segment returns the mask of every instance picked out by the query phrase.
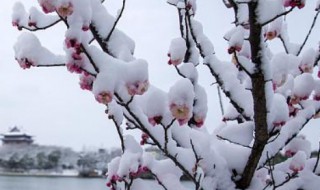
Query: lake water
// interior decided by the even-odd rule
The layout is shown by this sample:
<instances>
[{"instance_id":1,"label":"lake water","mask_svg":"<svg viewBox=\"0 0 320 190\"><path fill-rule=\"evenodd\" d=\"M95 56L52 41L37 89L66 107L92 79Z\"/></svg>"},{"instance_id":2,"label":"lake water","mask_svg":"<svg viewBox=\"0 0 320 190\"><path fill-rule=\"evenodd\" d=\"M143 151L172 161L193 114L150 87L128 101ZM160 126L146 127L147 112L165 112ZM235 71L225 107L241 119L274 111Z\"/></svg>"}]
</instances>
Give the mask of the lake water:
<instances>
[{"instance_id":1,"label":"lake water","mask_svg":"<svg viewBox=\"0 0 320 190\"><path fill-rule=\"evenodd\" d=\"M0 176L0 190L107 190L105 185L106 181L105 179L97 178L84 178L62 177L33 177L25 176L27 177L21 176L23 177L17 176ZM192 187L190 182L185 182L185 186ZM152 188L152 190L157 190L157 188ZM153 186L155 185L150 185Z\"/></svg>"},{"instance_id":2,"label":"lake water","mask_svg":"<svg viewBox=\"0 0 320 190\"><path fill-rule=\"evenodd\" d=\"M105 181L104 179L96 178L82 178L62 177L32 177L26 176L28 177L12 176L0 176L0 190L106 190Z\"/></svg>"}]
</instances>

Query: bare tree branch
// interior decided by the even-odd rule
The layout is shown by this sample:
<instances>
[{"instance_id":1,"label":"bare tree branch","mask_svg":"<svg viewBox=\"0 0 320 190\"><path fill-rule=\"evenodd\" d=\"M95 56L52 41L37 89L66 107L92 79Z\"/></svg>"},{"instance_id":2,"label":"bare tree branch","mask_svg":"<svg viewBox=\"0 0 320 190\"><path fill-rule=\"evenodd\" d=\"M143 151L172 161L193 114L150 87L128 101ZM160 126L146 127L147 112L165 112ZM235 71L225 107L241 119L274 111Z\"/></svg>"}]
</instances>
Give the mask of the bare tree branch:
<instances>
[{"instance_id":1,"label":"bare tree branch","mask_svg":"<svg viewBox=\"0 0 320 190\"><path fill-rule=\"evenodd\" d=\"M112 27L112 28L109 33L105 40L107 42L109 41L112 34L116 27L116 26L118 23L120 19L121 18L125 8L126 2L126 0L123 0L122 3L122 7L119 13L119 14L116 19Z\"/></svg>"},{"instance_id":2,"label":"bare tree branch","mask_svg":"<svg viewBox=\"0 0 320 190\"><path fill-rule=\"evenodd\" d=\"M313 169L313 173L315 173L319 163L320 155L320 143L319 141L319 146L317 155L317 159Z\"/></svg>"},{"instance_id":3,"label":"bare tree branch","mask_svg":"<svg viewBox=\"0 0 320 190\"><path fill-rule=\"evenodd\" d=\"M293 11L294 7L291 7L290 9L284 12L277 15L271 19L261 24L261 26L264 26L270 23L278 18L286 15Z\"/></svg>"},{"instance_id":4,"label":"bare tree branch","mask_svg":"<svg viewBox=\"0 0 320 190\"><path fill-rule=\"evenodd\" d=\"M297 56L300 54L305 45L307 41L310 36L313 29L317 20L318 16L320 12L320 11L317 11L316 15L314 16L313 21L309 30L304 40L297 53Z\"/></svg>"}]
</instances>

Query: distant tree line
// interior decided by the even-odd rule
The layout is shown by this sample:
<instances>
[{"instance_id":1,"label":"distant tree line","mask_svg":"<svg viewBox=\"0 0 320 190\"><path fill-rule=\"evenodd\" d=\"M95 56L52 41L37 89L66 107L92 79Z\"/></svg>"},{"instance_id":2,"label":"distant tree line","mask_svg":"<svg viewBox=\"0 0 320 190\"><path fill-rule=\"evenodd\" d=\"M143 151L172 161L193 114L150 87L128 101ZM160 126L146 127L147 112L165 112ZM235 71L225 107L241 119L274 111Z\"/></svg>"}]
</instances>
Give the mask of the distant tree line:
<instances>
[{"instance_id":1,"label":"distant tree line","mask_svg":"<svg viewBox=\"0 0 320 190\"><path fill-rule=\"evenodd\" d=\"M32 145L31 147L17 148L13 148L0 147L0 171L19 172L27 172L31 170L42 170L61 171L67 169L74 169L78 170L80 174L84 176L88 175L94 171L100 170L104 174L107 170L107 165L111 159L121 154L121 150L119 149L110 150L100 149L96 151L88 151L76 152L70 149L66 148L58 147L44 146Z\"/></svg>"}]
</instances>

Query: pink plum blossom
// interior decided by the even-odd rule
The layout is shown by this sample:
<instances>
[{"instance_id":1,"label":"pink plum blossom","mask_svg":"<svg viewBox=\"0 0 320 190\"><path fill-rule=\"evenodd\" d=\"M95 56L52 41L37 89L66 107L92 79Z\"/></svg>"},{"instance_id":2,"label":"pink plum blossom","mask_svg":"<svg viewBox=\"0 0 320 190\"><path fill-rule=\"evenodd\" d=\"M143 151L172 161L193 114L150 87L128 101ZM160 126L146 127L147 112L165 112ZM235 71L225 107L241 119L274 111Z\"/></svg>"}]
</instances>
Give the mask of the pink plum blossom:
<instances>
[{"instance_id":1,"label":"pink plum blossom","mask_svg":"<svg viewBox=\"0 0 320 190\"><path fill-rule=\"evenodd\" d=\"M28 69L32 66L34 66L34 63L30 60L27 58L23 58L21 59L17 59L17 60L19 64L22 69Z\"/></svg>"},{"instance_id":2,"label":"pink plum blossom","mask_svg":"<svg viewBox=\"0 0 320 190\"><path fill-rule=\"evenodd\" d=\"M104 92L100 92L97 96L96 94L95 98L99 103L103 104L107 104L111 102L112 100L113 94L109 92L103 91Z\"/></svg>"},{"instance_id":3,"label":"pink plum blossom","mask_svg":"<svg viewBox=\"0 0 320 190\"><path fill-rule=\"evenodd\" d=\"M79 82L81 89L86 90L87 90L91 91L92 89L93 82L95 79L95 77L93 76L84 74L84 76L83 74L80 78L80 82Z\"/></svg>"},{"instance_id":4,"label":"pink plum blossom","mask_svg":"<svg viewBox=\"0 0 320 190\"><path fill-rule=\"evenodd\" d=\"M149 123L154 126L161 123L162 117L163 116L153 116L155 117L148 118Z\"/></svg>"},{"instance_id":5,"label":"pink plum blossom","mask_svg":"<svg viewBox=\"0 0 320 190\"><path fill-rule=\"evenodd\" d=\"M79 74L82 73L81 62L77 61L78 62L74 61L76 62L71 62L66 64L66 66L69 72L70 71L71 73L75 73Z\"/></svg>"},{"instance_id":6,"label":"pink plum blossom","mask_svg":"<svg viewBox=\"0 0 320 190\"><path fill-rule=\"evenodd\" d=\"M293 7L298 7L300 9L304 7L305 5L305 0L285 0L284 2L284 6L287 7L291 7L295 8Z\"/></svg>"},{"instance_id":7,"label":"pink plum blossom","mask_svg":"<svg viewBox=\"0 0 320 190\"><path fill-rule=\"evenodd\" d=\"M136 95L141 95L145 93L143 92L146 92L148 88L149 84L148 80L142 82L140 81L134 83L130 83L126 85L127 90L129 95L133 96Z\"/></svg>"},{"instance_id":8,"label":"pink plum blossom","mask_svg":"<svg viewBox=\"0 0 320 190\"><path fill-rule=\"evenodd\" d=\"M39 0L40 5L42 8L43 12L47 14L55 11L55 7L52 3L52 0Z\"/></svg>"},{"instance_id":9,"label":"pink plum blossom","mask_svg":"<svg viewBox=\"0 0 320 190\"><path fill-rule=\"evenodd\" d=\"M73 6L71 2L69 2L69 3L61 5L61 6L57 8L57 11L60 16L65 18L73 13Z\"/></svg>"}]
</instances>

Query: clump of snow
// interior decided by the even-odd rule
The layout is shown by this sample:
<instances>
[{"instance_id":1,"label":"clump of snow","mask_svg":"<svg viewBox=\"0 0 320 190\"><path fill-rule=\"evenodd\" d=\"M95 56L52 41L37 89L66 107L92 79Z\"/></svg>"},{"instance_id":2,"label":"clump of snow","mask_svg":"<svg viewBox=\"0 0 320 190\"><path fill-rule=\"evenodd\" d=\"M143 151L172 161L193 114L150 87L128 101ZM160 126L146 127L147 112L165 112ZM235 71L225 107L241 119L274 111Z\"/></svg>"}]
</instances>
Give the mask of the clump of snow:
<instances>
[{"instance_id":1,"label":"clump of snow","mask_svg":"<svg viewBox=\"0 0 320 190\"><path fill-rule=\"evenodd\" d=\"M312 73L313 71L313 66L315 62L316 56L316 51L314 49L310 48L309 49L305 51L302 55L302 58L299 66L302 71L308 73Z\"/></svg>"},{"instance_id":2,"label":"clump of snow","mask_svg":"<svg viewBox=\"0 0 320 190\"><path fill-rule=\"evenodd\" d=\"M56 64L60 64L64 63L64 58L60 56L55 55L49 51L49 50L42 46L38 38L33 34L28 32L23 32L19 37L17 41L14 46L15 56L16 59L21 67L24 69L30 68L31 66L46 65Z\"/></svg>"},{"instance_id":3,"label":"clump of snow","mask_svg":"<svg viewBox=\"0 0 320 190\"><path fill-rule=\"evenodd\" d=\"M270 128L269 128L270 130L274 128L275 127L282 127L288 121L289 117L289 111L286 99L281 95L276 93L276 94L273 95L270 111L268 115L269 124Z\"/></svg>"},{"instance_id":4,"label":"clump of snow","mask_svg":"<svg viewBox=\"0 0 320 190\"><path fill-rule=\"evenodd\" d=\"M189 79L193 83L197 83L198 79L198 72L195 66L193 65L195 64L189 63L184 63L183 65L179 67L179 70L181 74Z\"/></svg>"},{"instance_id":5,"label":"clump of snow","mask_svg":"<svg viewBox=\"0 0 320 190\"><path fill-rule=\"evenodd\" d=\"M304 152L300 151L296 153L292 159L290 163L289 168L292 172L296 173L302 171L304 169L306 161L306 154Z\"/></svg>"},{"instance_id":6,"label":"clump of snow","mask_svg":"<svg viewBox=\"0 0 320 190\"><path fill-rule=\"evenodd\" d=\"M308 158L310 157L311 153L311 144L305 137L300 135L292 140L286 147L285 145L285 154L287 157L291 157L295 155L298 151L303 151Z\"/></svg>"},{"instance_id":7,"label":"clump of snow","mask_svg":"<svg viewBox=\"0 0 320 190\"><path fill-rule=\"evenodd\" d=\"M252 122L244 122L246 123L238 124L233 124L227 125L218 132L218 135L233 142L239 143L239 144L247 146L252 142L253 138L254 123Z\"/></svg>"},{"instance_id":8,"label":"clump of snow","mask_svg":"<svg viewBox=\"0 0 320 190\"><path fill-rule=\"evenodd\" d=\"M298 97L303 100L308 98L313 90L314 88L314 81L313 76L309 73L303 73L295 78L294 81L293 95L296 97Z\"/></svg>"},{"instance_id":9,"label":"clump of snow","mask_svg":"<svg viewBox=\"0 0 320 190\"><path fill-rule=\"evenodd\" d=\"M168 55L170 58L169 62L167 63L177 66L175 65L179 65L183 60L186 53L187 49L186 43L184 39L180 37L181 38L176 38L172 40L169 48Z\"/></svg>"},{"instance_id":10,"label":"clump of snow","mask_svg":"<svg viewBox=\"0 0 320 190\"><path fill-rule=\"evenodd\" d=\"M28 19L27 21L28 15L25 9L23 4L20 2L16 2L13 7L12 18L12 25L18 27L19 30L21 30L21 26L23 26L27 25Z\"/></svg>"},{"instance_id":11,"label":"clump of snow","mask_svg":"<svg viewBox=\"0 0 320 190\"><path fill-rule=\"evenodd\" d=\"M283 12L284 12L284 8L282 2L282 0L263 0L258 3L258 13L256 13L260 16L258 18L260 23L263 23L268 21L275 17Z\"/></svg>"},{"instance_id":12,"label":"clump of snow","mask_svg":"<svg viewBox=\"0 0 320 190\"><path fill-rule=\"evenodd\" d=\"M184 124L191 118L193 109L193 103L195 96L193 86L189 79L183 78L176 82L170 89L168 95L169 100L170 110L173 116L178 120L181 125Z\"/></svg>"}]
</instances>

